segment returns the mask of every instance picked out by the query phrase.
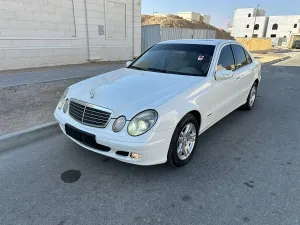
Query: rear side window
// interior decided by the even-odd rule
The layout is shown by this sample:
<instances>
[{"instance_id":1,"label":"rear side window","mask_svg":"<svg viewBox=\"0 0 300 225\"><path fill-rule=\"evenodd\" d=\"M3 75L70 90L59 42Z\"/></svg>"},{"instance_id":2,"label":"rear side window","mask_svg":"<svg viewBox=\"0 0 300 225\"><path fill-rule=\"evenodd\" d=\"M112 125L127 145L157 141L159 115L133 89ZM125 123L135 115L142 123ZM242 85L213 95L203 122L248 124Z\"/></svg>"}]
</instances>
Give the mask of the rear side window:
<instances>
[{"instance_id":1,"label":"rear side window","mask_svg":"<svg viewBox=\"0 0 300 225\"><path fill-rule=\"evenodd\" d=\"M231 49L230 45L226 45L221 51L221 52L218 63L217 68L217 70L224 70L222 69L230 70L234 70L235 65L234 60L233 54Z\"/></svg>"},{"instance_id":2,"label":"rear side window","mask_svg":"<svg viewBox=\"0 0 300 225\"><path fill-rule=\"evenodd\" d=\"M236 45L232 45L231 44L234 55L235 59L235 63L236 69L238 69L248 64L247 61L247 60L244 50L241 46Z\"/></svg>"},{"instance_id":3,"label":"rear side window","mask_svg":"<svg viewBox=\"0 0 300 225\"><path fill-rule=\"evenodd\" d=\"M248 52L244 49L245 55L246 55L247 63L248 64L252 63L252 61L251 57Z\"/></svg>"}]
</instances>

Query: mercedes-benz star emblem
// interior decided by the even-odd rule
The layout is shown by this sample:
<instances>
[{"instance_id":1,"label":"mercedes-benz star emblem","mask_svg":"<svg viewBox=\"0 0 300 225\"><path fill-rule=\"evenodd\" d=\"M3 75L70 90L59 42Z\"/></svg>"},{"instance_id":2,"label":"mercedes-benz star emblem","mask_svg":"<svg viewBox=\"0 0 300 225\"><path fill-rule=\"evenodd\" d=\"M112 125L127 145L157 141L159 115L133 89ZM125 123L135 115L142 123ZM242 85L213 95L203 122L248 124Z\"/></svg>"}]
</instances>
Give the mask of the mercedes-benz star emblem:
<instances>
[{"instance_id":1,"label":"mercedes-benz star emblem","mask_svg":"<svg viewBox=\"0 0 300 225\"><path fill-rule=\"evenodd\" d=\"M93 99L95 95L95 90L93 88L90 92L90 98Z\"/></svg>"}]
</instances>

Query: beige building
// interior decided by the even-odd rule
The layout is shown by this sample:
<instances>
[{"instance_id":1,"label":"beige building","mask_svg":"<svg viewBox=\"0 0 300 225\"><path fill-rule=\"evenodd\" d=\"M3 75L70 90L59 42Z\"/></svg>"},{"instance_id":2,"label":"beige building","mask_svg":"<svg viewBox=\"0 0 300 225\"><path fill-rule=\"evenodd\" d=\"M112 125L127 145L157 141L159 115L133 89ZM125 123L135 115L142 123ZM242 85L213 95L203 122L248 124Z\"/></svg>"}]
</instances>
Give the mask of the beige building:
<instances>
[{"instance_id":1,"label":"beige building","mask_svg":"<svg viewBox=\"0 0 300 225\"><path fill-rule=\"evenodd\" d=\"M82 63L94 60L105 61L122 60L126 60L139 55L141 50L141 0L25 0L0 0L0 70L68 64Z\"/></svg>"},{"instance_id":2,"label":"beige building","mask_svg":"<svg viewBox=\"0 0 300 225\"><path fill-rule=\"evenodd\" d=\"M183 18L184 19L191 21L200 21L204 22L208 24L210 24L210 16L208 15L202 14L195 12L180 12L175 15L177 15Z\"/></svg>"}]
</instances>

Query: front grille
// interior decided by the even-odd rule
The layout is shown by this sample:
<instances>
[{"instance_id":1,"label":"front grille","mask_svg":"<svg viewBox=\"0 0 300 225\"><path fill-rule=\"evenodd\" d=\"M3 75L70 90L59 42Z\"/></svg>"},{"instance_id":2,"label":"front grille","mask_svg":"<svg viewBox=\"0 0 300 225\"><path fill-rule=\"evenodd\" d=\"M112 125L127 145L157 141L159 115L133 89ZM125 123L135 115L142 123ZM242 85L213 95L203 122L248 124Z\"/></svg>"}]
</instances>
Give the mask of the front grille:
<instances>
[{"instance_id":1,"label":"front grille","mask_svg":"<svg viewBox=\"0 0 300 225\"><path fill-rule=\"evenodd\" d=\"M99 127L101 128L106 127L111 117L112 111L105 109L101 107L80 101L79 100L71 99L69 108L69 112L70 116L79 122L83 124L95 127Z\"/></svg>"}]
</instances>

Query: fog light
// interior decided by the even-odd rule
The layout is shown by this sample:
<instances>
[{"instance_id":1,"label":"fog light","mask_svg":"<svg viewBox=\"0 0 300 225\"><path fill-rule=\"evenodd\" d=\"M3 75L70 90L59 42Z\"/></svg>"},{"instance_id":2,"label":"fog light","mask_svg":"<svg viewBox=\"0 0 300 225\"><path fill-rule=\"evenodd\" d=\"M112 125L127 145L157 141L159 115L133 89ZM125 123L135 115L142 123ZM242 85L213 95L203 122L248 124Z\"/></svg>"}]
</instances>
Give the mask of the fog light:
<instances>
[{"instance_id":1,"label":"fog light","mask_svg":"<svg viewBox=\"0 0 300 225\"><path fill-rule=\"evenodd\" d=\"M137 153L130 153L130 157L135 159L139 159L142 158L142 155L141 155Z\"/></svg>"}]
</instances>

